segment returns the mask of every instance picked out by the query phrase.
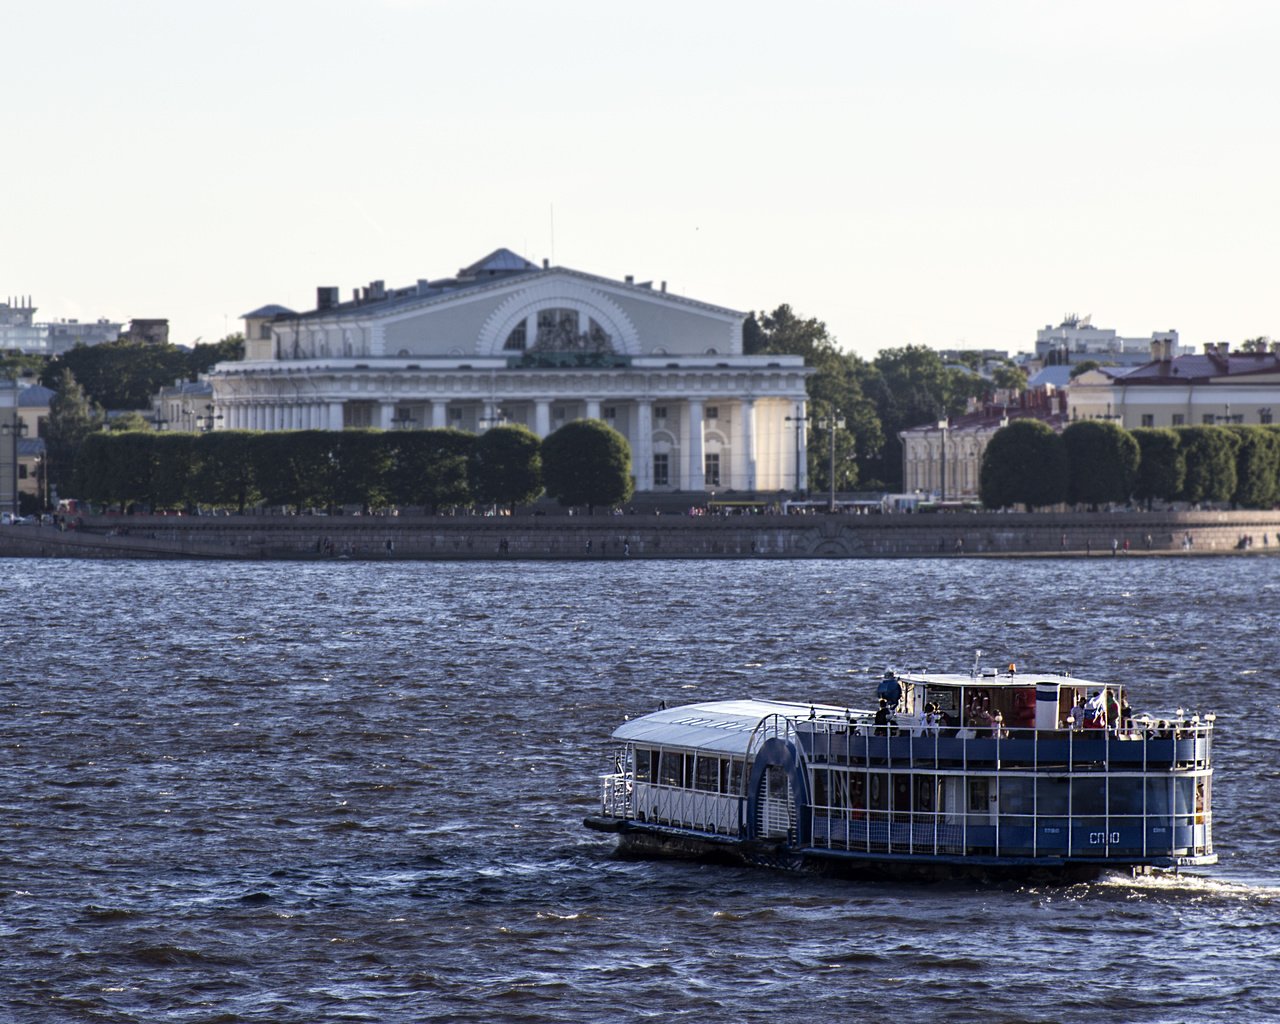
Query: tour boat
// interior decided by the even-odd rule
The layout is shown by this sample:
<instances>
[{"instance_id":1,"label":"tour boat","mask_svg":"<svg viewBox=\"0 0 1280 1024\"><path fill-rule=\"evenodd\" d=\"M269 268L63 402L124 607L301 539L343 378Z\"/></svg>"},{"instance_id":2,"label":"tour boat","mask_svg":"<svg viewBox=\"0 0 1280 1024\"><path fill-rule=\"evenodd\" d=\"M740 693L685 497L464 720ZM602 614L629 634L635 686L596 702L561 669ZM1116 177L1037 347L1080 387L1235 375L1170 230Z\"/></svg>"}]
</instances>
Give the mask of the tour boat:
<instances>
[{"instance_id":1,"label":"tour boat","mask_svg":"<svg viewBox=\"0 0 1280 1024\"><path fill-rule=\"evenodd\" d=\"M913 877L965 874L1086 879L1117 869L1137 872L1213 864L1211 799L1213 715L1135 713L1122 684L1093 682L1064 674L982 670L976 661L970 674L889 673L879 682L877 710L750 699L717 701L662 709L626 721L615 731L612 770L603 777L600 809L585 819L587 827L619 836L619 853L719 858L785 869Z\"/></svg>"}]
</instances>

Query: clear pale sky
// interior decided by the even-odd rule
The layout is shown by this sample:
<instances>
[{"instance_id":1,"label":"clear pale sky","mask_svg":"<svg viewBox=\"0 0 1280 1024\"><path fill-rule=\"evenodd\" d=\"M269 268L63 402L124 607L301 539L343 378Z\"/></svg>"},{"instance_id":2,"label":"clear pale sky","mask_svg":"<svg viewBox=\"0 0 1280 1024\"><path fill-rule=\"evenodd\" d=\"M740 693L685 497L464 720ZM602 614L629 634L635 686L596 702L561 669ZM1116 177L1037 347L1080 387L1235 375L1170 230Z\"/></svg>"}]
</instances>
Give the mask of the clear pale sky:
<instances>
[{"instance_id":1,"label":"clear pale sky","mask_svg":"<svg viewBox=\"0 0 1280 1024\"><path fill-rule=\"evenodd\" d=\"M825 321L841 345L864 356L905 343L1030 349L1037 329L1073 311L1130 336L1176 327L1187 344L1279 334L1276 246L1280 233L1280 4L1261 2L962 0L617 3L559 0L189 0L1 0L0 297L32 295L40 319L169 317L174 342L211 341L241 328L240 315L268 302L313 309L316 285L406 284L451 274L497 247L608 277L665 280L674 292L744 311L787 304Z\"/></svg>"}]
</instances>

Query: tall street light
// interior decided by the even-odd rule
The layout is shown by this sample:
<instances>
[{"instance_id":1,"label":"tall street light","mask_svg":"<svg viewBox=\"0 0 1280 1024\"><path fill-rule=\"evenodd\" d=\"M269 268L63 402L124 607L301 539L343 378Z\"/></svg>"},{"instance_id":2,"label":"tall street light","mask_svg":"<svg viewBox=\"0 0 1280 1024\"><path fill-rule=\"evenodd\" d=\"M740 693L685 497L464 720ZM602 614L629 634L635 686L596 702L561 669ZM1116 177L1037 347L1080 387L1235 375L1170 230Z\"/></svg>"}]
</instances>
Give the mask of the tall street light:
<instances>
[{"instance_id":1,"label":"tall street light","mask_svg":"<svg viewBox=\"0 0 1280 1024\"><path fill-rule=\"evenodd\" d=\"M784 417L786 422L796 424L795 448L795 466L796 482L795 489L798 496L801 491L801 432L804 428L804 424L810 420L808 416L803 414L801 405L796 405L796 415Z\"/></svg>"},{"instance_id":2,"label":"tall street light","mask_svg":"<svg viewBox=\"0 0 1280 1024\"><path fill-rule=\"evenodd\" d=\"M820 429L828 430L829 434L830 452L829 482L830 486L828 512L834 512L836 507L835 495L836 491L835 458L835 435L836 431L845 427L845 421L841 416L821 417L817 422Z\"/></svg>"}]
</instances>

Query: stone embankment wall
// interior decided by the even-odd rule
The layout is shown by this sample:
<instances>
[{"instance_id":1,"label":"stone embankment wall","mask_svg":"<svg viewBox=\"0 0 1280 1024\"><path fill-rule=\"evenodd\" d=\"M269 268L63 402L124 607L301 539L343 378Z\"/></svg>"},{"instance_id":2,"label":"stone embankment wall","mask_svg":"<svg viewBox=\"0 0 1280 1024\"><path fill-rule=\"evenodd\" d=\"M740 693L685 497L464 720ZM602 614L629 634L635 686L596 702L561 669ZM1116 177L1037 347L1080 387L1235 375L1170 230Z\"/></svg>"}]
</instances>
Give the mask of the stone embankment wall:
<instances>
[{"instance_id":1,"label":"stone embankment wall","mask_svg":"<svg viewBox=\"0 0 1280 1024\"><path fill-rule=\"evenodd\" d=\"M231 516L206 518L170 517L86 517L79 529L63 531L51 526L0 526L0 556L135 558L457 560L480 559L991 557L1110 556L1113 548L1136 555L1280 554L1280 512L1223 512L847 515L694 517L686 516L334 517Z\"/></svg>"}]
</instances>

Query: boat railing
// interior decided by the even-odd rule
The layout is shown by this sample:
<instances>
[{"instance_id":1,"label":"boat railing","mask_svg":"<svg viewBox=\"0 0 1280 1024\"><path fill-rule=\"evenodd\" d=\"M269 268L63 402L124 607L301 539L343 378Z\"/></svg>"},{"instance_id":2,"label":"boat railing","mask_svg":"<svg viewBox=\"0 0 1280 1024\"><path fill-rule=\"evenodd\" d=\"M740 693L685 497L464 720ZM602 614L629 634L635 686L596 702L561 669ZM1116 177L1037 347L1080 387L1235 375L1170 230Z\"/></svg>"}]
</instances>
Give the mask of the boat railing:
<instances>
[{"instance_id":1,"label":"boat railing","mask_svg":"<svg viewBox=\"0 0 1280 1024\"><path fill-rule=\"evenodd\" d=\"M1203 770L1210 765L1214 715L1175 719L1133 718L1111 728L951 727L927 728L919 724L878 725L866 718L826 717L795 721L795 735L809 763L884 764L903 767L926 766L965 767L1029 767L1035 769L1097 770L1107 765L1113 770Z\"/></svg>"},{"instance_id":2,"label":"boat railing","mask_svg":"<svg viewBox=\"0 0 1280 1024\"><path fill-rule=\"evenodd\" d=\"M740 833L744 819L745 799L737 794L712 792L686 788L682 786L636 780L630 772L603 774L601 810L603 816L628 820L635 820L713 834L736 836Z\"/></svg>"},{"instance_id":3,"label":"boat railing","mask_svg":"<svg viewBox=\"0 0 1280 1024\"><path fill-rule=\"evenodd\" d=\"M809 832L813 848L855 853L950 856L991 856L1033 858L1069 858L1193 859L1212 853L1212 821L1208 812L1115 814L1106 812L1001 814L944 811L911 811L814 807L810 811Z\"/></svg>"},{"instance_id":4,"label":"boat railing","mask_svg":"<svg viewBox=\"0 0 1280 1024\"><path fill-rule=\"evenodd\" d=\"M602 797L601 812L606 817L631 818L632 806L632 797L634 786L633 775L629 772L615 772L601 776L602 788Z\"/></svg>"}]
</instances>

